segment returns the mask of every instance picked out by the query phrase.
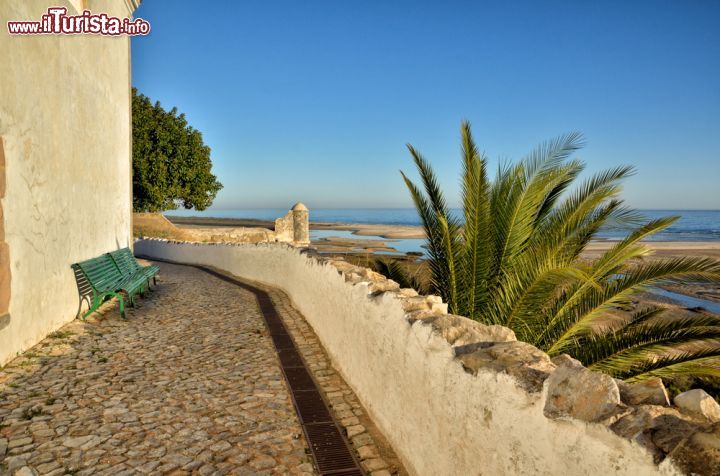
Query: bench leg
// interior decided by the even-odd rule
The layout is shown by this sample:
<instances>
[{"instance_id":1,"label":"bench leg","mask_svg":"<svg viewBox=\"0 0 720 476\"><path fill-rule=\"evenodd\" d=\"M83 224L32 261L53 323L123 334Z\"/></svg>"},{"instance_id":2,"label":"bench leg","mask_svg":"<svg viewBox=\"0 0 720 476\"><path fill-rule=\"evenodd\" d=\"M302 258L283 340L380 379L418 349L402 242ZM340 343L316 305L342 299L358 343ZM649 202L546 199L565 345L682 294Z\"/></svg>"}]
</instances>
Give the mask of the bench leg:
<instances>
[{"instance_id":1,"label":"bench leg","mask_svg":"<svg viewBox=\"0 0 720 476\"><path fill-rule=\"evenodd\" d=\"M125 316L125 300L122 296L122 294L118 294L117 296L120 303L120 315L123 319L127 319L127 316Z\"/></svg>"},{"instance_id":2,"label":"bench leg","mask_svg":"<svg viewBox=\"0 0 720 476\"><path fill-rule=\"evenodd\" d=\"M98 309L101 305L103 301L103 299L96 295L94 295L91 302L89 302L89 309L84 313L82 315L81 319L84 321L87 317Z\"/></svg>"}]
</instances>

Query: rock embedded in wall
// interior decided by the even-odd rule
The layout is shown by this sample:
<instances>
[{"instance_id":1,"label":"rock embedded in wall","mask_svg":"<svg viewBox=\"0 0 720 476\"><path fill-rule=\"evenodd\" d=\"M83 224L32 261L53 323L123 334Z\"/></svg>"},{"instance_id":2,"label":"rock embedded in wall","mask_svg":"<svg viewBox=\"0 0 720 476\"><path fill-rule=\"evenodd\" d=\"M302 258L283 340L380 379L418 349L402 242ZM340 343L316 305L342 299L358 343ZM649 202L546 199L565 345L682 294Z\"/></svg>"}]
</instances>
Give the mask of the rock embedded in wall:
<instances>
[{"instance_id":1,"label":"rock embedded in wall","mask_svg":"<svg viewBox=\"0 0 720 476\"><path fill-rule=\"evenodd\" d=\"M543 414L550 418L570 417L589 422L596 422L611 416L618 408L621 403L618 385L610 375L592 371L580 365L569 362L565 362L557 367L548 380L547 398Z\"/></svg>"},{"instance_id":2,"label":"rock embedded in wall","mask_svg":"<svg viewBox=\"0 0 720 476\"><path fill-rule=\"evenodd\" d=\"M519 341L510 341L506 342L479 342L456 348L456 356L467 372L476 374L480 371L489 371L506 374L515 378L518 386L531 393L537 393L542 390L545 380L549 378L556 367L546 354L530 344Z\"/></svg>"},{"instance_id":3,"label":"rock embedded in wall","mask_svg":"<svg viewBox=\"0 0 720 476\"><path fill-rule=\"evenodd\" d=\"M672 461L690 474L705 475L711 475L715 476L720 475L720 423L717 423L703 430L695 432L680 442L669 455Z\"/></svg>"},{"instance_id":4,"label":"rock embedded in wall","mask_svg":"<svg viewBox=\"0 0 720 476\"><path fill-rule=\"evenodd\" d=\"M704 390L698 389L693 389L677 395L674 399L675 405L682 410L692 415L703 417L713 422L720 422L720 405L709 395Z\"/></svg>"},{"instance_id":5,"label":"rock embedded in wall","mask_svg":"<svg viewBox=\"0 0 720 476\"><path fill-rule=\"evenodd\" d=\"M670 403L668 394L660 378L655 377L636 383L627 383L621 380L616 380L620 391L621 400L626 404L633 405L654 405L669 406Z\"/></svg>"}]
</instances>

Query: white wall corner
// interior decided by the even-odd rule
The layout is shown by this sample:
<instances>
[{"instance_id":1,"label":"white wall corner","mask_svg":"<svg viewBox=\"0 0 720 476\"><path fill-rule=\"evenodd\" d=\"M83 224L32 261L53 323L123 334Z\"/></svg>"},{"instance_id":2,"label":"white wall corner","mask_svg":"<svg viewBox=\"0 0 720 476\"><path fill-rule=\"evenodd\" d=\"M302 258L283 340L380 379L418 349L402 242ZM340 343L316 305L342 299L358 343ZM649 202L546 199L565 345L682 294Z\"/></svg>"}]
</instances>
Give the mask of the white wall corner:
<instances>
[{"instance_id":1,"label":"white wall corner","mask_svg":"<svg viewBox=\"0 0 720 476\"><path fill-rule=\"evenodd\" d=\"M132 15L136 9L140 6L142 0L124 0L126 7L128 10L128 15Z\"/></svg>"}]
</instances>

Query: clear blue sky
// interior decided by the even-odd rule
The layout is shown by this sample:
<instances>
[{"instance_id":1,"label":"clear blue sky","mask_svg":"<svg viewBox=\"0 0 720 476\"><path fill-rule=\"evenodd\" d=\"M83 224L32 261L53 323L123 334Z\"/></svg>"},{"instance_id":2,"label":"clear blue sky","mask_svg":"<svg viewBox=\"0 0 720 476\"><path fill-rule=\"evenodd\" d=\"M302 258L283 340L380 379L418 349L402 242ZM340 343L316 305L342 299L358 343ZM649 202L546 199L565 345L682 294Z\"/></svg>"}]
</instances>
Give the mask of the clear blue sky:
<instances>
[{"instance_id":1,"label":"clear blue sky","mask_svg":"<svg viewBox=\"0 0 720 476\"><path fill-rule=\"evenodd\" d=\"M148 37L132 39L133 83L140 91L167 107L177 106L202 134L213 151L214 171L225 185L213 208L287 207L299 199L312 207L406 207L411 203L397 170L414 171L404 143L412 143L432 161L452 203L457 205L459 165L459 123L469 118L480 146L496 165L498 158L519 158L541 141L569 131L582 131L588 143L578 156L588 162L590 171L621 164L635 164L639 174L627 182L624 197L638 208L720 209L720 2L715 0L639 1L538 1L512 2L364 0L221 1L205 2L145 0L135 15L151 21L152 31Z\"/></svg>"}]
</instances>

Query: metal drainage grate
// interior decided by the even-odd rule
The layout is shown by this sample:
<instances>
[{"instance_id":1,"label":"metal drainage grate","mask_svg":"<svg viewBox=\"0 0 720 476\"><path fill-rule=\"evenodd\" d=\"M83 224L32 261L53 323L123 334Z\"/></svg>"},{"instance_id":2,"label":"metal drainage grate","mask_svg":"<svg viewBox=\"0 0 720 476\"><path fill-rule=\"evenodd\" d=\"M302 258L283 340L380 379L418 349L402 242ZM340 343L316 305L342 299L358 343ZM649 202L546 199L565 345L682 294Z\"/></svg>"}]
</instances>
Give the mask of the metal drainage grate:
<instances>
[{"instance_id":1,"label":"metal drainage grate","mask_svg":"<svg viewBox=\"0 0 720 476\"><path fill-rule=\"evenodd\" d=\"M285 375L289 384L293 391L303 391L316 390L315 384L311 376L305 367L291 367L285 369Z\"/></svg>"},{"instance_id":2,"label":"metal drainage grate","mask_svg":"<svg viewBox=\"0 0 720 476\"><path fill-rule=\"evenodd\" d=\"M310 442L313 453L318 455L316 458L317 466L321 474L331 475L357 475L359 476L363 474L359 469L351 469L355 462L351 455L337 446L335 442L339 436L337 426L333 423L311 424L306 427L306 433Z\"/></svg>"},{"instance_id":3,"label":"metal drainage grate","mask_svg":"<svg viewBox=\"0 0 720 476\"><path fill-rule=\"evenodd\" d=\"M328 423L333 422L331 415L320 394L317 390L303 391L297 391L293 390L292 393L295 402L295 406L302 423L306 425L314 423Z\"/></svg>"},{"instance_id":4,"label":"metal drainage grate","mask_svg":"<svg viewBox=\"0 0 720 476\"><path fill-rule=\"evenodd\" d=\"M278 350L287 349L295 349L294 343L292 339L289 335L285 334L272 334L271 337L275 345Z\"/></svg>"},{"instance_id":5,"label":"metal drainage grate","mask_svg":"<svg viewBox=\"0 0 720 476\"><path fill-rule=\"evenodd\" d=\"M286 369L293 367L303 367L304 369L304 364L300 355L295 348L291 349L282 349L277 351L282 367Z\"/></svg>"},{"instance_id":6,"label":"metal drainage grate","mask_svg":"<svg viewBox=\"0 0 720 476\"><path fill-rule=\"evenodd\" d=\"M298 415L315 463L321 475L334 476L365 476L344 436L330 413L326 403L287 331L268 293L262 290L211 269L196 265L185 265L194 267L249 291L255 294L260 309L264 317L271 338L274 342L281 366L289 387L294 406ZM185 264L166 261L180 266ZM151 258L156 261L164 261Z\"/></svg>"}]
</instances>

